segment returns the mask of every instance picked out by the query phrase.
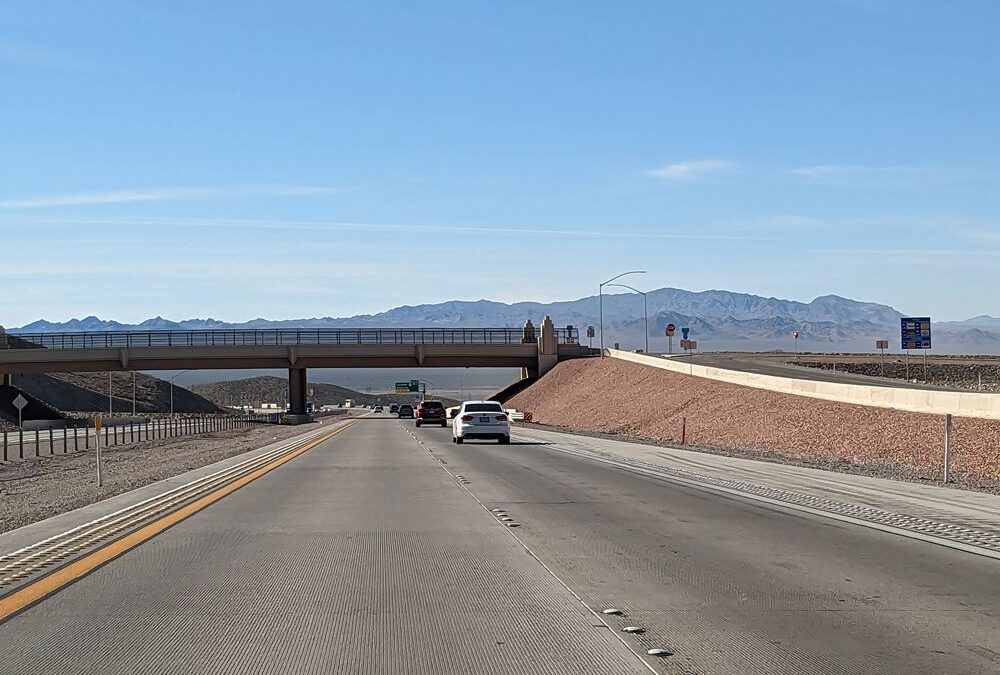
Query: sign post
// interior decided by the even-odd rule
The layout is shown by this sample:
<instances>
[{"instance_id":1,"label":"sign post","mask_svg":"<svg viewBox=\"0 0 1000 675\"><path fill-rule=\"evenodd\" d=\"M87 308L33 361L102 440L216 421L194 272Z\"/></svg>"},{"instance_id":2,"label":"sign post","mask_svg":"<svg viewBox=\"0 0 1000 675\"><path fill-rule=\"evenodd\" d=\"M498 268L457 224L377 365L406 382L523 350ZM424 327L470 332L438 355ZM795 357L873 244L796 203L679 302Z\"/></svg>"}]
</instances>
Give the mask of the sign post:
<instances>
[{"instance_id":1,"label":"sign post","mask_svg":"<svg viewBox=\"0 0 1000 675\"><path fill-rule=\"evenodd\" d=\"M875 346L880 352L880 373L883 378L885 376L884 363L884 357L885 351L888 347L888 340L876 340Z\"/></svg>"},{"instance_id":2,"label":"sign post","mask_svg":"<svg viewBox=\"0 0 1000 675\"><path fill-rule=\"evenodd\" d=\"M945 425L944 463L943 476L943 483L949 483L950 457L952 431L952 414L946 414Z\"/></svg>"},{"instance_id":3,"label":"sign post","mask_svg":"<svg viewBox=\"0 0 1000 675\"><path fill-rule=\"evenodd\" d=\"M674 335L676 330L676 326L672 323L668 323L665 328L665 333L668 339L668 354L672 354L672 339Z\"/></svg>"},{"instance_id":4,"label":"sign post","mask_svg":"<svg viewBox=\"0 0 1000 675\"><path fill-rule=\"evenodd\" d=\"M901 331L901 346L906 352L906 379L909 380L909 349L915 349L924 350L924 381L927 382L926 350L931 349L931 319L927 317L905 317L900 319Z\"/></svg>"},{"instance_id":5,"label":"sign post","mask_svg":"<svg viewBox=\"0 0 1000 675\"><path fill-rule=\"evenodd\" d=\"M23 395L19 393L13 400L13 405L17 408L18 412L18 427L21 428L22 426L22 414L23 408L27 406L28 402Z\"/></svg>"},{"instance_id":6,"label":"sign post","mask_svg":"<svg viewBox=\"0 0 1000 675\"><path fill-rule=\"evenodd\" d=\"M100 415L96 415L94 420L97 465L97 474L98 488L102 487L101 448L101 442L100 433L102 426L102 419Z\"/></svg>"},{"instance_id":7,"label":"sign post","mask_svg":"<svg viewBox=\"0 0 1000 675\"><path fill-rule=\"evenodd\" d=\"M688 352L689 360L689 373L693 375L693 351L697 349L697 341L686 339L682 339L680 345L682 349Z\"/></svg>"}]
</instances>

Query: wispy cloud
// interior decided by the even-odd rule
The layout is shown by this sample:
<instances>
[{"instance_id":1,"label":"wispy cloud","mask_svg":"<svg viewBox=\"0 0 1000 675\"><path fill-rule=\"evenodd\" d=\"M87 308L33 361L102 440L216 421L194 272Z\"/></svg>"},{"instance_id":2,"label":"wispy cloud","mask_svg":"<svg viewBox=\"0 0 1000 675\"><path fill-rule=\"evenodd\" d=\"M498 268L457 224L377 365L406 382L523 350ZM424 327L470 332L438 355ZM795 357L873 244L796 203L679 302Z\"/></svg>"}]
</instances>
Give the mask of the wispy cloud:
<instances>
[{"instance_id":1,"label":"wispy cloud","mask_svg":"<svg viewBox=\"0 0 1000 675\"><path fill-rule=\"evenodd\" d=\"M927 167L910 165L849 165L824 164L799 167L790 170L793 174L809 178L831 178L851 176L894 175L905 174L910 175L927 172Z\"/></svg>"},{"instance_id":2,"label":"wispy cloud","mask_svg":"<svg viewBox=\"0 0 1000 675\"><path fill-rule=\"evenodd\" d=\"M160 227L168 225L174 228L186 227L191 228L259 230L347 231L432 232L448 234L493 234L523 237L566 237L576 241L588 239L647 240L774 241L771 237L725 233L681 233L647 232L609 229L605 230L560 229L525 227L511 227L390 223L253 219L193 218L105 218L57 217L45 218L32 217L29 221L20 216L15 223L30 222L37 225L94 225L128 227L143 226ZM7 221L0 219L0 225Z\"/></svg>"},{"instance_id":3,"label":"wispy cloud","mask_svg":"<svg viewBox=\"0 0 1000 675\"><path fill-rule=\"evenodd\" d=\"M714 159L703 159L680 162L669 164L647 172L646 176L668 180L683 180L696 178L704 175L729 171L736 167L734 162L728 160Z\"/></svg>"},{"instance_id":4,"label":"wispy cloud","mask_svg":"<svg viewBox=\"0 0 1000 675\"><path fill-rule=\"evenodd\" d=\"M80 70L86 69L87 65L80 60L74 58L67 54L53 50L9 42L0 42L0 63L5 63L15 65L35 67Z\"/></svg>"},{"instance_id":5,"label":"wispy cloud","mask_svg":"<svg viewBox=\"0 0 1000 675\"><path fill-rule=\"evenodd\" d=\"M336 193L337 188L316 186L266 186L262 187L218 187L214 188L184 187L175 187L70 193L0 199L0 209L30 209L69 206L99 205L219 197L280 196L305 196L326 195Z\"/></svg>"}]
</instances>

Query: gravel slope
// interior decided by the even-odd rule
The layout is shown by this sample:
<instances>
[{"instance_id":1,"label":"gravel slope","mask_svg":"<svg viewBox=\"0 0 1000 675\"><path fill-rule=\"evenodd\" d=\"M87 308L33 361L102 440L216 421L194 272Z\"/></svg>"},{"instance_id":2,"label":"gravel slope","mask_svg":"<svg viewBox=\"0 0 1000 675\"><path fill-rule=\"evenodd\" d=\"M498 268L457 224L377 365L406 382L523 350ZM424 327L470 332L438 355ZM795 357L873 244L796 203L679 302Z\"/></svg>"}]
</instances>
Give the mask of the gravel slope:
<instances>
[{"instance_id":1,"label":"gravel slope","mask_svg":"<svg viewBox=\"0 0 1000 675\"><path fill-rule=\"evenodd\" d=\"M278 440L304 433L317 425L266 426L157 440L102 449L104 487L99 492L96 485L95 451L91 450L74 454L35 458L0 466L0 533L174 476L268 444Z\"/></svg>"},{"instance_id":2,"label":"gravel slope","mask_svg":"<svg viewBox=\"0 0 1000 675\"><path fill-rule=\"evenodd\" d=\"M831 402L756 389L689 376L612 359L583 359L561 363L532 387L511 399L508 406L531 413L536 423L586 431L623 435L660 442L680 442L683 418L687 424L686 440L690 444L814 462L849 465L876 470L881 475L911 479L936 479L942 466L944 420L937 416ZM972 483L1000 481L1000 422L955 417L952 454L952 472Z\"/></svg>"}]
</instances>

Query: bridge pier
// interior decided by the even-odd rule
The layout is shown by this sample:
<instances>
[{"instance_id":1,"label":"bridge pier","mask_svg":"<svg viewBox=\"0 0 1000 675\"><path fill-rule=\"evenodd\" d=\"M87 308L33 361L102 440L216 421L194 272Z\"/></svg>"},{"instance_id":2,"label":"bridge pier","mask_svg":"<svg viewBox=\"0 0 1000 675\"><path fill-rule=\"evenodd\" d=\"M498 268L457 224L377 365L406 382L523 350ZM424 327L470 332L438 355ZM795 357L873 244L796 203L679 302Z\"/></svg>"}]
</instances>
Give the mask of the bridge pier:
<instances>
[{"instance_id":1,"label":"bridge pier","mask_svg":"<svg viewBox=\"0 0 1000 675\"><path fill-rule=\"evenodd\" d=\"M305 368L290 368L288 381L289 383L289 408L287 416L288 424L301 424L311 422L311 417L306 411L307 391L307 376Z\"/></svg>"}]
</instances>

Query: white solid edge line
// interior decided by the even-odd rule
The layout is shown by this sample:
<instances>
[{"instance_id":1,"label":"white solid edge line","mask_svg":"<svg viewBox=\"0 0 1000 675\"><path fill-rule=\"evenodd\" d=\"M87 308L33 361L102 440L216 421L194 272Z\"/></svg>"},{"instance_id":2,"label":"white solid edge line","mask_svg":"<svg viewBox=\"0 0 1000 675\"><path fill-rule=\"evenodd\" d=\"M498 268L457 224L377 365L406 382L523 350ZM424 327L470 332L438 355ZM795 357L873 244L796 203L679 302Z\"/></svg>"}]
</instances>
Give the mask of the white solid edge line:
<instances>
[{"instance_id":1,"label":"white solid edge line","mask_svg":"<svg viewBox=\"0 0 1000 675\"><path fill-rule=\"evenodd\" d=\"M623 638L621 634L606 621L603 616L591 607L562 579L518 536L514 530L504 526L503 531L513 538L540 566L568 592L596 619L631 653L654 675L660 675L660 671L656 670L647 660L644 655L635 649ZM466 485L458 484L459 489L464 491L490 516L495 515ZM425 451L433 455L432 449L418 437L411 433L411 435ZM456 475L442 463L439 467L453 478Z\"/></svg>"},{"instance_id":2,"label":"white solid edge line","mask_svg":"<svg viewBox=\"0 0 1000 675\"><path fill-rule=\"evenodd\" d=\"M955 549L995 559L1000 559L1000 552L994 551L968 544L888 525L770 498L722 486L713 485L695 480L687 479L609 459L579 451L560 448L553 445L547 445L550 449L566 454L603 463L634 473L705 490L725 493L747 499L853 524ZM524 437L530 440L537 440L528 436Z\"/></svg>"},{"instance_id":3,"label":"white solid edge line","mask_svg":"<svg viewBox=\"0 0 1000 675\"><path fill-rule=\"evenodd\" d=\"M254 457L242 461L230 466L148 498L122 508L114 512L104 515L60 533L8 553L2 553L3 557L13 556L61 538L115 517L154 501L161 499L205 481L259 460L264 457L289 451L296 445L310 440L327 429L317 429L302 437Z\"/></svg>"}]
</instances>

